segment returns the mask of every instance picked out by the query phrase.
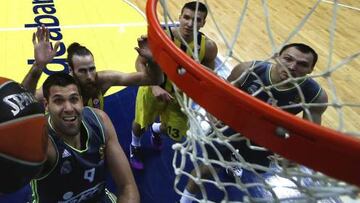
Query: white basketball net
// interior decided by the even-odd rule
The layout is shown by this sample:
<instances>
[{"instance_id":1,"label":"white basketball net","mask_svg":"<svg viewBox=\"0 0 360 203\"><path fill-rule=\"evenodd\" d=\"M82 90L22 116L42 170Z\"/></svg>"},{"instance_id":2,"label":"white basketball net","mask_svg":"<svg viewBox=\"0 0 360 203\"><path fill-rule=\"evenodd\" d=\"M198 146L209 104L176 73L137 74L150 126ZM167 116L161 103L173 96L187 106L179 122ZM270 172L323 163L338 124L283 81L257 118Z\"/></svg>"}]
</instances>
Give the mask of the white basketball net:
<instances>
[{"instance_id":1,"label":"white basketball net","mask_svg":"<svg viewBox=\"0 0 360 203\"><path fill-rule=\"evenodd\" d=\"M213 185L223 192L222 202L236 201L245 202L317 202L336 202L345 196L356 198L359 189L338 180L335 180L320 173L295 163L290 163L278 155L271 156L272 164L268 167L249 163L245 161L243 156L237 152L229 142L236 140L248 140L237 133L225 136L223 133L230 127L218 125L201 107L197 105L181 91L176 91L177 98L183 110L189 118L190 128L185 142L172 145L175 152L173 162L176 176L174 187L177 192L182 195L183 188L178 188L178 184L181 179L192 179L197 183L202 193L192 199L198 202L211 202L207 189L205 185ZM335 81L336 75L342 75L346 70L358 68L353 66L352 62L359 60L360 51L349 54L334 65L333 60L335 48L336 31L339 13L339 9L352 9L338 3L318 0L310 7L306 8L305 14L298 24L294 24L293 30L285 38L281 39L281 43L277 43L272 30L271 11L270 6L273 1L261 0L255 2L261 5L263 13L265 17L265 28L267 37L271 45L271 51L263 61L270 61L272 55L278 51L283 45L296 40L303 27L307 25L310 18L322 7L327 6L331 12L328 29L329 33L329 42L327 51L325 51L327 59L327 65L310 76L316 79L329 94L328 112L334 113L330 116L325 113L325 122L329 116L332 122L326 122L325 126L353 136L360 136L360 131L356 124L346 124L348 119L346 115L350 112L360 112L358 98L351 100L338 94L339 83ZM211 21L219 39L214 42L224 44L227 50L220 50L219 55L226 55L218 65L216 71L221 77L226 78L230 71L226 64L243 61L236 54L235 47L246 19L245 14L251 15L248 10L250 1L246 0L241 1L242 5L238 10L237 26L233 28L233 36L227 39L221 30L225 22L216 19L217 14L212 1L204 1L208 8L207 27ZM169 13L169 1L161 0L160 3L164 16L163 20L166 25L175 24L179 13ZM222 157L215 144L225 146L234 153L233 159L227 161L226 157ZM226 188L231 186L236 188L246 196L240 200L233 200ZM204 163L211 172L212 178L200 178L199 166ZM221 170L232 171L235 175L231 181L225 181L218 175ZM219 159L209 159L205 144L210 145L219 157ZM242 179L246 170L256 181L247 182ZM254 196L251 191L255 188L262 191L263 196ZM248 142L248 146L255 150L265 150L263 147L253 146ZM195 167L197 176L192 176L190 172ZM180 9L184 2L174 1ZM190 161L191 165L190 170L185 167ZM324 61L324 56L320 54L319 59ZM198 58L195 52L193 58ZM359 18L360 13L356 13Z\"/></svg>"}]
</instances>

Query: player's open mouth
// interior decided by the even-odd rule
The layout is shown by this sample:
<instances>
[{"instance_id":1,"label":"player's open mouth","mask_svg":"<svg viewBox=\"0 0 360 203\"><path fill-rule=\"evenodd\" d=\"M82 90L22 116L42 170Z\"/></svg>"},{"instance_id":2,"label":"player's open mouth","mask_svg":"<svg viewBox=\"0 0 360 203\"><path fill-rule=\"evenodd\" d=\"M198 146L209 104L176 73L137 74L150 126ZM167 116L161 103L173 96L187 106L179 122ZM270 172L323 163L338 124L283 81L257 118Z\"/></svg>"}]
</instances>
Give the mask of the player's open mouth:
<instances>
[{"instance_id":1,"label":"player's open mouth","mask_svg":"<svg viewBox=\"0 0 360 203\"><path fill-rule=\"evenodd\" d=\"M67 122L72 122L76 120L76 116L66 116L68 117L63 117L63 120Z\"/></svg>"},{"instance_id":2,"label":"player's open mouth","mask_svg":"<svg viewBox=\"0 0 360 203\"><path fill-rule=\"evenodd\" d=\"M192 31L194 30L190 29L185 28L185 31L189 33L194 32Z\"/></svg>"}]
</instances>

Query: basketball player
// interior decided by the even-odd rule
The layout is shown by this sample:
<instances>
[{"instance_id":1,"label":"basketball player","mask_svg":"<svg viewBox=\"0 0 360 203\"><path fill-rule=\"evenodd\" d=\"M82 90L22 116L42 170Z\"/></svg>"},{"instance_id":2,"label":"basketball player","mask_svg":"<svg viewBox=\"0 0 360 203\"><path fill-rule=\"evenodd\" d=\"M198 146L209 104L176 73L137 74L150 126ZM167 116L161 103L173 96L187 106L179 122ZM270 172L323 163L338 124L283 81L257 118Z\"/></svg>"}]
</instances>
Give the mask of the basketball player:
<instances>
[{"instance_id":1,"label":"basketball player","mask_svg":"<svg viewBox=\"0 0 360 203\"><path fill-rule=\"evenodd\" d=\"M90 106L96 108L103 109L104 105L104 101L103 97L107 90L112 86L148 85L153 85L160 84L163 80L161 71L155 64L151 67L147 66L140 72L128 73L124 73L110 70L97 72L94 60L94 57L90 50L83 46L77 43L73 43L67 48L68 54L67 60L70 67L70 74L79 82L82 93L83 100L85 106ZM35 58L35 62L34 64L24 79L22 83L29 91L35 92L36 86L44 68L54 57L59 46L58 42L54 45L54 49L52 49L49 41L49 30L43 26L38 28L37 32L33 34L33 39ZM43 95L40 89L36 91L35 96L39 101L43 100Z\"/></svg>"},{"instance_id":2,"label":"basketball player","mask_svg":"<svg viewBox=\"0 0 360 203\"><path fill-rule=\"evenodd\" d=\"M47 156L47 160L39 176L31 182L34 202L139 202L139 195L136 184L127 159L118 141L116 132L112 123L107 114L101 110L89 107L84 107L80 90L76 80L68 74L64 73L55 73L48 77L43 85L43 91L45 107L48 113L47 118L47 125L49 137ZM116 194L117 199L105 188L106 170L109 169L116 184L118 190Z\"/></svg>"},{"instance_id":3,"label":"basketball player","mask_svg":"<svg viewBox=\"0 0 360 203\"><path fill-rule=\"evenodd\" d=\"M152 133L151 140L155 149L160 150L162 145L160 133L167 133L174 141L180 141L185 134L188 128L186 115L182 111L174 96L174 90L171 81L165 76L165 82L159 86L140 87L137 95L136 102L135 119L132 128L132 141L130 147L130 162L132 167L136 169L143 169L143 164L141 146L141 137L149 125ZM215 60L217 53L217 47L214 42L199 31L205 24L207 13L207 7L202 3L194 1L185 4L182 9L179 18L180 25L177 27L170 27L166 31L173 42L191 57L194 50L194 30L197 34L198 49L199 61L208 69L213 70L215 65ZM136 67L140 71L146 68L146 62L139 57L136 63ZM157 116L160 116L161 123L154 123ZM185 41L188 47L181 41Z\"/></svg>"},{"instance_id":4,"label":"basketball player","mask_svg":"<svg viewBox=\"0 0 360 203\"><path fill-rule=\"evenodd\" d=\"M317 61L318 55L312 48L307 45L299 43L292 43L283 47L275 58L275 63L261 61L243 62L234 67L231 73L227 79L236 87L250 94L257 92L263 86L268 86L278 84L282 82L285 83L270 89L270 93L263 91L256 95L257 98L274 106L281 107L297 104L302 101L299 92L295 84L299 87L304 97L304 103L317 104L324 104L310 107L308 114L300 105L282 109L285 111L295 115L302 112L303 118L311 121L317 124L321 125L321 118L327 107L325 104L328 101L327 94L316 81L311 78L306 76L312 72ZM258 151L252 150L243 142L233 142L234 146L244 158L248 162L255 163L261 165L268 166L270 161L267 157L273 153L267 151ZM194 197L199 192L199 188L195 182L190 178L180 202L185 203L191 202L191 199L185 195ZM231 152L226 148L222 146L217 146L224 158L230 158ZM200 168L202 176L210 179L211 175L209 170L204 164ZM213 159L217 159L217 155L215 154L214 150L207 147L209 158ZM291 78L295 79L295 82L283 82ZM254 68L253 71L249 71L250 68ZM195 177L195 169L192 173Z\"/></svg>"}]
</instances>

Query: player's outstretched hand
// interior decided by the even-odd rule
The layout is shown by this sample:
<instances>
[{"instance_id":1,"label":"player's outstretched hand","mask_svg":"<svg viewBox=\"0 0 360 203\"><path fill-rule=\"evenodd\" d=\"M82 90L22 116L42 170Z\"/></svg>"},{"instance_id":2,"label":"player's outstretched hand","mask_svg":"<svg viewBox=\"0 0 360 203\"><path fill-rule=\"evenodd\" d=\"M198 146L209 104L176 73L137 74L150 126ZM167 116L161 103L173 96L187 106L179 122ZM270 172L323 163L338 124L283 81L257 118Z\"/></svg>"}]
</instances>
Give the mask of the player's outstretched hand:
<instances>
[{"instance_id":1,"label":"player's outstretched hand","mask_svg":"<svg viewBox=\"0 0 360 203\"><path fill-rule=\"evenodd\" d=\"M49 41L49 30L43 24L42 26L37 28L37 32L33 33L32 40L34 47L34 55L36 63L39 67L43 68L49 63L50 63L55 56L60 44L60 42L55 42L54 49Z\"/></svg>"},{"instance_id":2,"label":"player's outstretched hand","mask_svg":"<svg viewBox=\"0 0 360 203\"><path fill-rule=\"evenodd\" d=\"M143 35L141 37L137 39L138 43L138 47L135 47L135 49L138 53L141 56L145 58L150 62L154 61L153 60L153 56L151 51L148 45L148 43L147 36Z\"/></svg>"},{"instance_id":3,"label":"player's outstretched hand","mask_svg":"<svg viewBox=\"0 0 360 203\"><path fill-rule=\"evenodd\" d=\"M162 88L158 86L152 86L151 89L152 87L152 92L155 98L160 101L165 102L169 102L173 100L175 98L172 95Z\"/></svg>"}]
</instances>

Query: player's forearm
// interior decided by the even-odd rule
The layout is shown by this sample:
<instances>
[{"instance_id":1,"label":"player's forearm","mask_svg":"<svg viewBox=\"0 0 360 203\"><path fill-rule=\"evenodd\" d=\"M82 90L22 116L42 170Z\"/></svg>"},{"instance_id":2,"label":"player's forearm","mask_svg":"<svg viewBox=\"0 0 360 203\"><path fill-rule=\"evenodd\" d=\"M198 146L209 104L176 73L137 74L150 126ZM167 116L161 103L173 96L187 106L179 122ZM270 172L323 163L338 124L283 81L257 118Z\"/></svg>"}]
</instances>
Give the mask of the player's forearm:
<instances>
[{"instance_id":1,"label":"player's forearm","mask_svg":"<svg viewBox=\"0 0 360 203\"><path fill-rule=\"evenodd\" d=\"M306 120L308 120L316 124L321 125L322 118L321 114L315 113L310 113L310 115L307 115L307 113L303 112L303 118Z\"/></svg>"},{"instance_id":2,"label":"player's forearm","mask_svg":"<svg viewBox=\"0 0 360 203\"><path fill-rule=\"evenodd\" d=\"M37 84L39 80L42 73L42 68L38 67L39 66L35 63L34 63L30 70L25 77L22 82L22 85L29 91L33 94L35 94Z\"/></svg>"},{"instance_id":3,"label":"player's forearm","mask_svg":"<svg viewBox=\"0 0 360 203\"><path fill-rule=\"evenodd\" d=\"M139 193L135 184L128 184L128 185L124 187L122 191L121 190L117 197L117 203L127 202L128 203L138 203L140 202L140 198Z\"/></svg>"},{"instance_id":4,"label":"player's forearm","mask_svg":"<svg viewBox=\"0 0 360 203\"><path fill-rule=\"evenodd\" d=\"M148 68L146 70L147 80L149 81L149 85L161 85L159 84L163 83L164 77L162 70L161 70L159 65L155 63L151 62L148 63Z\"/></svg>"}]
</instances>

